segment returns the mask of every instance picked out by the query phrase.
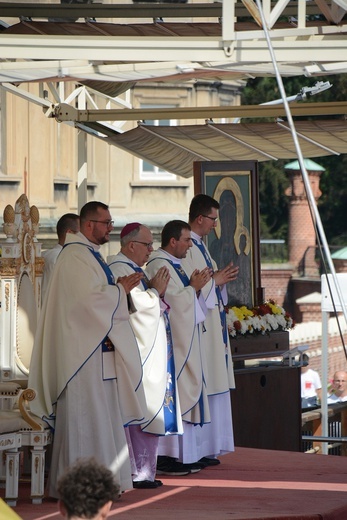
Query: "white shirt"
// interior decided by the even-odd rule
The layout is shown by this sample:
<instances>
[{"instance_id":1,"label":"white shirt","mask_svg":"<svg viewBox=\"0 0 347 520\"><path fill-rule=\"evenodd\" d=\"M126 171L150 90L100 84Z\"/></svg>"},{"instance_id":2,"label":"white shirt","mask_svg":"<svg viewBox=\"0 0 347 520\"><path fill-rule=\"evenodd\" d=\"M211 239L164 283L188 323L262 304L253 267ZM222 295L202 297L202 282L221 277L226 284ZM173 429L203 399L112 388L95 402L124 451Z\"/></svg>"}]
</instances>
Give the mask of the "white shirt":
<instances>
[{"instance_id":1,"label":"white shirt","mask_svg":"<svg viewBox=\"0 0 347 520\"><path fill-rule=\"evenodd\" d=\"M316 390L321 388L321 382L320 377L317 371L308 368L308 371L304 373L301 373L301 397L304 398L314 397L317 396Z\"/></svg>"},{"instance_id":2,"label":"white shirt","mask_svg":"<svg viewBox=\"0 0 347 520\"><path fill-rule=\"evenodd\" d=\"M328 395L327 402L328 404L332 404L342 402L346 402L347 400L347 395L345 396L335 396L337 395L333 393L333 394Z\"/></svg>"}]
</instances>

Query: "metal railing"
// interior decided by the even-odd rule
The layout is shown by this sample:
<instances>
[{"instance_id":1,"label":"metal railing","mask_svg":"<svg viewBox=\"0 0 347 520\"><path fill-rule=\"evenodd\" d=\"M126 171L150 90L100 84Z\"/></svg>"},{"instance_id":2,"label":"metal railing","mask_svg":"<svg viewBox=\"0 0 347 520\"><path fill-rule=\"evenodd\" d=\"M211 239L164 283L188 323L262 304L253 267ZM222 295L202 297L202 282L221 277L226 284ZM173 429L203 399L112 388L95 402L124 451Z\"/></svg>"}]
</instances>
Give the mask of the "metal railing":
<instances>
[{"instance_id":1,"label":"metal railing","mask_svg":"<svg viewBox=\"0 0 347 520\"><path fill-rule=\"evenodd\" d=\"M329 436L322 436L321 408L319 408L302 413L302 451L309 453L322 453L322 443L328 443L329 455L336 455L347 456L347 402L343 402L338 404L329 405L328 410L328 426Z\"/></svg>"}]
</instances>

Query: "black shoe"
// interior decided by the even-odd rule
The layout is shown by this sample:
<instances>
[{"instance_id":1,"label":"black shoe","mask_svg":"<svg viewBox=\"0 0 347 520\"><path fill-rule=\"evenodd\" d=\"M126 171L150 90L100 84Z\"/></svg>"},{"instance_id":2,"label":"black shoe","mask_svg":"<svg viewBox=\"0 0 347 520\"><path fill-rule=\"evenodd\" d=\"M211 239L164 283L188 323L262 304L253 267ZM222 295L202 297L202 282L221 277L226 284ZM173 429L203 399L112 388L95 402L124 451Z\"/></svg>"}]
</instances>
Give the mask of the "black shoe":
<instances>
[{"instance_id":1,"label":"black shoe","mask_svg":"<svg viewBox=\"0 0 347 520\"><path fill-rule=\"evenodd\" d=\"M205 464L205 468L207 466L215 466L220 464L220 460L216 458L203 457L197 462Z\"/></svg>"},{"instance_id":2,"label":"black shoe","mask_svg":"<svg viewBox=\"0 0 347 520\"><path fill-rule=\"evenodd\" d=\"M181 463L170 457L166 457L160 456L157 461L157 474L160 475L183 476L192 473L197 473L202 469L201 465L191 464L185 464Z\"/></svg>"},{"instance_id":3,"label":"black shoe","mask_svg":"<svg viewBox=\"0 0 347 520\"><path fill-rule=\"evenodd\" d=\"M160 487L162 484L163 483L159 480L152 481L146 480L142 480L144 481L133 481L133 488L138 489L152 489Z\"/></svg>"}]
</instances>

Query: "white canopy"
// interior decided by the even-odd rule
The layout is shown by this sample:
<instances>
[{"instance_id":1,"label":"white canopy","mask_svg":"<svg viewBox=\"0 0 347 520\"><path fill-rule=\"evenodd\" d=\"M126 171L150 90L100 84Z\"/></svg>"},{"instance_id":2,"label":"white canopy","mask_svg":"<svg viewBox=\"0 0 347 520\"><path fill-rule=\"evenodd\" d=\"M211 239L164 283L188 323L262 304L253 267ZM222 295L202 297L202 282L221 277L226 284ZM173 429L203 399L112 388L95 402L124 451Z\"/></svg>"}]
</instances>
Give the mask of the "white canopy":
<instances>
[{"instance_id":1,"label":"white canopy","mask_svg":"<svg viewBox=\"0 0 347 520\"><path fill-rule=\"evenodd\" d=\"M109 127L104 129L101 123L78 123L77 126L90 131L110 144L117 146L136 156L146 160L165 170L186 178L193 176L193 162L202 160L219 161L253 160L262 161L274 159L292 159L297 157L295 146L287 122L274 122L272 123L254 123L220 124L209 123L204 125L152 126L141 124L136 128L121 134L110 132ZM319 121L296 121L296 127L301 148L305 157L317 157L336 154L347 153L347 120L321 120Z\"/></svg>"}]
</instances>

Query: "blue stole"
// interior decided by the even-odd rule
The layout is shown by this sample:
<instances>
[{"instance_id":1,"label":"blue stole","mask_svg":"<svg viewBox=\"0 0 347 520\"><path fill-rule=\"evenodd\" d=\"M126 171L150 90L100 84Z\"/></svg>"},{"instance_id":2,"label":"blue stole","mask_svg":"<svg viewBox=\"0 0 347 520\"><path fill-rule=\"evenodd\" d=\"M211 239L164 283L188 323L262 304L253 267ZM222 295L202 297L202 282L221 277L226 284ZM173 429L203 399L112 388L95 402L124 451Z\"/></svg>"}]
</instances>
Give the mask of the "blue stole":
<instances>
[{"instance_id":1,"label":"blue stole","mask_svg":"<svg viewBox=\"0 0 347 520\"><path fill-rule=\"evenodd\" d=\"M75 243L70 243L63 246L64 248L72 244L76 244L84 246L91 252L102 268L106 276L109 285L116 285L114 277L112 272L100 253L94 250L91 246L78 242L73 242ZM114 345L110 340L107 335L101 342L102 348L102 353L106 353L110 352L115 351ZM105 377L105 379L112 379L115 377Z\"/></svg>"},{"instance_id":2,"label":"blue stole","mask_svg":"<svg viewBox=\"0 0 347 520\"><path fill-rule=\"evenodd\" d=\"M115 281L114 276L111 270L108 265L99 252L95 251L93 248L89 248L92 253L103 269L107 278L109 285L115 285Z\"/></svg>"},{"instance_id":3,"label":"blue stole","mask_svg":"<svg viewBox=\"0 0 347 520\"><path fill-rule=\"evenodd\" d=\"M133 264L128 263L127 265L128 265L136 272L142 273L143 274L143 278L141 279L141 283L145 291L150 288L150 282L146 274L141 267L135 266L131 265Z\"/></svg>"},{"instance_id":4,"label":"blue stole","mask_svg":"<svg viewBox=\"0 0 347 520\"><path fill-rule=\"evenodd\" d=\"M169 314L166 309L163 313L166 331L167 351L167 373L168 375L165 395L164 400L164 416L165 434L172 433L177 433L178 428L177 425L176 398L176 388L175 381L176 383L175 368L173 354L173 350L171 330L169 319ZM141 280L146 290L149 288L149 281L142 268L132 266L135 271L144 273L144 278Z\"/></svg>"},{"instance_id":5,"label":"blue stole","mask_svg":"<svg viewBox=\"0 0 347 520\"><path fill-rule=\"evenodd\" d=\"M165 433L177 433L178 429L177 422L176 397L176 377L174 359L172 337L168 311L164 311L163 315L166 329L167 349L167 372L169 377L167 379L166 391L164 401L164 413Z\"/></svg>"},{"instance_id":6,"label":"blue stole","mask_svg":"<svg viewBox=\"0 0 347 520\"><path fill-rule=\"evenodd\" d=\"M114 277L112 272L108 265L99 252L94 250L90 245L84 244L80 242L73 242L63 245L63 249L69 246L70 245L80 245L86 247L91 252L102 268L107 278L109 285L116 285Z\"/></svg>"},{"instance_id":7,"label":"blue stole","mask_svg":"<svg viewBox=\"0 0 347 520\"><path fill-rule=\"evenodd\" d=\"M183 269L179 264L175 264L170 260L168 258L168 261L175 270L181 281L185 287L188 287L190 284L190 280L188 276Z\"/></svg>"},{"instance_id":8,"label":"blue stole","mask_svg":"<svg viewBox=\"0 0 347 520\"><path fill-rule=\"evenodd\" d=\"M109 285L115 285L115 281L114 276L112 272L100 253L96 251L92 248L89 248L91 252L100 265L104 271L108 281ZM109 339L107 335L102 341L102 352L110 352L115 350L114 346L110 339Z\"/></svg>"},{"instance_id":9,"label":"blue stole","mask_svg":"<svg viewBox=\"0 0 347 520\"><path fill-rule=\"evenodd\" d=\"M188 287L190 284L190 280L188 276L184 270L179 264L175 264L173 261L168 258L161 257L164 261L165 260L172 266L179 277L184 287ZM205 422L204 417L204 409L202 392L199 401L200 415L201 419L200 423L201 427ZM205 381L204 374L203 376L203 380ZM198 329L199 331L199 326Z\"/></svg>"},{"instance_id":10,"label":"blue stole","mask_svg":"<svg viewBox=\"0 0 347 520\"><path fill-rule=\"evenodd\" d=\"M215 287L218 303L220 313L220 317L224 344L227 345L227 338L228 332L226 318L226 313L225 313L221 290L219 286L215 285ZM198 247L200 251L203 255L207 265L209 268L214 269L209 255L205 246L202 242L198 242L196 239L192 238L193 243Z\"/></svg>"}]
</instances>

